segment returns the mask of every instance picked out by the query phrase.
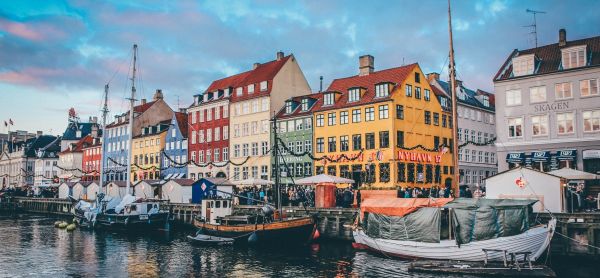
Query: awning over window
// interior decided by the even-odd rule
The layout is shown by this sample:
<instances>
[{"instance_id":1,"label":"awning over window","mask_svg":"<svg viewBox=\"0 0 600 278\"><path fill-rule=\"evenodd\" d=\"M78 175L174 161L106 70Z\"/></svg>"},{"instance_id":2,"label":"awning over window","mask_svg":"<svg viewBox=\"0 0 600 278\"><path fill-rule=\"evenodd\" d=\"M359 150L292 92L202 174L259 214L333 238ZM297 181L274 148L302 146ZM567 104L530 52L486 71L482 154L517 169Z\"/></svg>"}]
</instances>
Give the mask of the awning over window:
<instances>
[{"instance_id":1,"label":"awning over window","mask_svg":"<svg viewBox=\"0 0 600 278\"><path fill-rule=\"evenodd\" d=\"M524 163L525 157L525 153L508 153L506 159L507 162L512 163Z\"/></svg>"},{"instance_id":2,"label":"awning over window","mask_svg":"<svg viewBox=\"0 0 600 278\"><path fill-rule=\"evenodd\" d=\"M557 151L556 156L557 159L561 161L575 161L577 156L577 151L573 149L569 150L561 150Z\"/></svg>"},{"instance_id":3,"label":"awning over window","mask_svg":"<svg viewBox=\"0 0 600 278\"><path fill-rule=\"evenodd\" d=\"M548 162L550 158L550 152L548 151L537 151L539 152L535 152L531 153L531 157L532 161L537 162Z\"/></svg>"}]
</instances>

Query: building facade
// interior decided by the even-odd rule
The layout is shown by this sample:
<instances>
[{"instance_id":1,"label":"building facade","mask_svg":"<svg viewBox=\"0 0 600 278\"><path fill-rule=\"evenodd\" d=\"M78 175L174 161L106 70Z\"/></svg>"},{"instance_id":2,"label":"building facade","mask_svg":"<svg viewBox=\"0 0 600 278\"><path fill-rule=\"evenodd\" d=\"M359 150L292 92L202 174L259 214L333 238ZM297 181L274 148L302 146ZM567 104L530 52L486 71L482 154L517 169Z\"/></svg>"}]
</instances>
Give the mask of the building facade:
<instances>
[{"instance_id":1,"label":"building facade","mask_svg":"<svg viewBox=\"0 0 600 278\"><path fill-rule=\"evenodd\" d=\"M453 171L452 156L449 152L453 143L452 134L452 119L450 113L442 108L436 97L432 95L431 88L417 63L413 64L374 72L374 58L368 54L359 58L359 75L334 80L324 93L322 106L314 112L314 152L317 157L325 156L329 158L315 163L315 174L323 173L355 179L358 185L377 188L449 186L453 186Z\"/></svg>"},{"instance_id":2,"label":"building facade","mask_svg":"<svg viewBox=\"0 0 600 278\"><path fill-rule=\"evenodd\" d=\"M310 94L311 90L298 63L293 55L284 56L283 52L277 52L275 60L262 64L255 64L253 70L231 77L229 81L233 89L230 101L230 125L232 132L229 142L229 148L231 152L230 160L239 165L230 165L229 178L234 181L252 178L270 179L271 149L270 120L283 105L286 99L291 97Z\"/></svg>"},{"instance_id":3,"label":"building facade","mask_svg":"<svg viewBox=\"0 0 600 278\"><path fill-rule=\"evenodd\" d=\"M60 140L54 140L53 142L43 147L36 150L35 155L36 156L35 163L35 168L34 186L41 186L54 184L58 175L58 168L56 167L58 162L58 154L60 151Z\"/></svg>"},{"instance_id":4,"label":"building facade","mask_svg":"<svg viewBox=\"0 0 600 278\"><path fill-rule=\"evenodd\" d=\"M128 128L129 116L128 112L115 116L115 121L107 125L105 129L106 133L104 137L106 141L105 149L102 158L105 166L104 181L108 182L116 180L122 181L126 180L127 170L127 160L130 136ZM146 99L142 99L140 104L134 107L133 137L141 135L142 131L142 127L155 126L162 122L171 120L173 111L163 99L163 95L161 90L157 90L153 97L153 101L147 103Z\"/></svg>"},{"instance_id":5,"label":"building facade","mask_svg":"<svg viewBox=\"0 0 600 278\"><path fill-rule=\"evenodd\" d=\"M152 180L161 178L161 165L162 153L164 149L167 134L171 121L172 120L167 120L155 125L143 126L141 129L141 134L133 137L133 145L132 154L133 164L131 168L131 181L135 182L148 179Z\"/></svg>"},{"instance_id":6,"label":"building facade","mask_svg":"<svg viewBox=\"0 0 600 278\"><path fill-rule=\"evenodd\" d=\"M99 181L100 173L100 167L102 156L102 149L101 138L95 138L92 143L92 144L82 149L82 170L84 171L82 179L84 181Z\"/></svg>"},{"instance_id":7,"label":"building facade","mask_svg":"<svg viewBox=\"0 0 600 278\"><path fill-rule=\"evenodd\" d=\"M525 50L514 50L501 67L494 79L495 90L498 100L496 104L497 114L496 123L499 172L521 165L537 169L545 172L565 167L596 173L600 172L600 95L598 82L600 77L600 36L596 37L567 41L566 31L562 28L559 32L559 39L556 43Z\"/></svg>"},{"instance_id":8,"label":"building facade","mask_svg":"<svg viewBox=\"0 0 600 278\"><path fill-rule=\"evenodd\" d=\"M75 143L70 143L67 147L67 149L62 151L59 153L58 168L59 169L58 176L61 182L68 181L76 180L80 180L85 175L82 171L83 159L83 149L93 145L95 138L90 135L87 135Z\"/></svg>"},{"instance_id":9,"label":"building facade","mask_svg":"<svg viewBox=\"0 0 600 278\"><path fill-rule=\"evenodd\" d=\"M174 112L168 129L166 133L164 151L161 155L162 159L161 170L162 168L160 178L166 180L187 178L187 171L188 167L185 165L180 165L188 162L188 128L187 113L179 112Z\"/></svg>"},{"instance_id":10,"label":"building facade","mask_svg":"<svg viewBox=\"0 0 600 278\"><path fill-rule=\"evenodd\" d=\"M224 178L229 176L229 166L227 162L230 156L229 141L230 132L229 117L229 100L236 78L229 77L224 79L213 81L207 90L202 94L194 96L194 102L188 110L188 122L190 123L188 127L189 145L188 156L191 162L188 167L189 177L194 180L200 179L204 177L220 177Z\"/></svg>"},{"instance_id":11,"label":"building facade","mask_svg":"<svg viewBox=\"0 0 600 278\"><path fill-rule=\"evenodd\" d=\"M313 111L319 108L322 103L322 93L318 93L291 98L285 101L285 106L276 114L277 124L276 134L285 147L280 145L279 161L281 177L280 180L282 184L295 184L294 179L304 178L313 175L314 161L307 155L300 156L300 154L313 152ZM271 164L273 169L275 169L275 157L272 156Z\"/></svg>"},{"instance_id":12,"label":"building facade","mask_svg":"<svg viewBox=\"0 0 600 278\"><path fill-rule=\"evenodd\" d=\"M29 186L34 185L36 158L37 160L36 151L41 149L48 148L56 144L60 144L60 137L45 135L39 135L35 137L27 139L26 141L16 142L4 145L2 153L0 155L0 188L11 188Z\"/></svg>"},{"instance_id":13,"label":"building facade","mask_svg":"<svg viewBox=\"0 0 600 278\"><path fill-rule=\"evenodd\" d=\"M495 118L495 95L481 90L473 90L466 88L460 80L457 80L457 103L458 145L465 145L459 148L458 160L459 162L460 185L466 185L471 187L483 185L484 179L497 173L496 151L495 142L496 135ZM445 98L442 104L451 109L450 99L451 99L450 83L439 79L439 74L431 72L428 76L428 80L437 96L437 91L441 92Z\"/></svg>"}]
</instances>

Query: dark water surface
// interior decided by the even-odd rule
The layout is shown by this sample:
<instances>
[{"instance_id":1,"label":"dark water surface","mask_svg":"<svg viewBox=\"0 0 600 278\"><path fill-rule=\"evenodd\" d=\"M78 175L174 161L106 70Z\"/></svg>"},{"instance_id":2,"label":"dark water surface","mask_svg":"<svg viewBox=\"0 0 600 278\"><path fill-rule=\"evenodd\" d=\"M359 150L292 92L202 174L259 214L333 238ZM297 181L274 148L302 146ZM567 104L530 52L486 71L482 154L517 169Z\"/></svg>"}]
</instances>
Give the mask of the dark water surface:
<instances>
[{"instance_id":1,"label":"dark water surface","mask_svg":"<svg viewBox=\"0 0 600 278\"><path fill-rule=\"evenodd\" d=\"M23 215L17 219L0 215L0 277L63 277L67 276L84 277L124 277L128 276L143 277L340 277L452 277L445 275L415 274L407 272L408 262L391 259L362 252L355 252L349 243L321 243L299 248L280 246L268 249L243 248L239 247L199 247L190 245L185 239L185 235L193 232L157 233L141 235L125 235L117 233L79 230L71 232L54 228L53 224L56 219L39 216ZM552 267L563 277L599 277L600 267L598 263L562 260Z\"/></svg>"}]
</instances>

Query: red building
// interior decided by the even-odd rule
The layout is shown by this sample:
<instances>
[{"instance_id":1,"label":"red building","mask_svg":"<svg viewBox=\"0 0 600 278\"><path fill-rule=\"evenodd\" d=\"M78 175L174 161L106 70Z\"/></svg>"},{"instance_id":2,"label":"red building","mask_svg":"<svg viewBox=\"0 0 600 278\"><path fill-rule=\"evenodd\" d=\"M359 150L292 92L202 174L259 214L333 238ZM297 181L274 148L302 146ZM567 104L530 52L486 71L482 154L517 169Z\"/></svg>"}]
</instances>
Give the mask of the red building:
<instances>
[{"instance_id":1,"label":"red building","mask_svg":"<svg viewBox=\"0 0 600 278\"><path fill-rule=\"evenodd\" d=\"M226 163L229 159L230 154L229 145L229 101L232 90L232 84L231 77L219 80L213 82L204 94L194 96L194 104L187 110L188 116L188 159L201 166L205 165L211 161L215 164L203 167L199 167L192 163L188 168L188 174L191 179L199 179L203 177L227 177L228 170L228 166L218 166Z\"/></svg>"},{"instance_id":2,"label":"red building","mask_svg":"<svg viewBox=\"0 0 600 278\"><path fill-rule=\"evenodd\" d=\"M99 180L100 167L102 154L100 138L93 138L92 143L88 146L82 148L83 155L82 156L82 166L81 168L84 172L82 178L83 181L95 181Z\"/></svg>"}]
</instances>

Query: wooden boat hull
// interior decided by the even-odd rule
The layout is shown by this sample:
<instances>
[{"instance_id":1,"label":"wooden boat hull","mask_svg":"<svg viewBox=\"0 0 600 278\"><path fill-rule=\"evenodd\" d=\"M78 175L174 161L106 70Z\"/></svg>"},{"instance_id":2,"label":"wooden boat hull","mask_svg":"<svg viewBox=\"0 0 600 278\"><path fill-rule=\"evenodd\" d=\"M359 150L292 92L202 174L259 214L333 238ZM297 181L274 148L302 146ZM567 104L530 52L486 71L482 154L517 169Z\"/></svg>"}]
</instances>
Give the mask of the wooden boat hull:
<instances>
[{"instance_id":1,"label":"wooden boat hull","mask_svg":"<svg viewBox=\"0 0 600 278\"><path fill-rule=\"evenodd\" d=\"M257 243L273 243L275 242L289 244L304 244L310 242L316 229L316 222L314 217L310 216L285 220L271 223L257 224L229 225L216 225L202 222L195 219L194 224L203 234L220 237L231 238L235 239L237 243L247 243L250 237L255 234Z\"/></svg>"},{"instance_id":2,"label":"wooden boat hull","mask_svg":"<svg viewBox=\"0 0 600 278\"><path fill-rule=\"evenodd\" d=\"M154 230L165 229L165 228L169 222L169 215L168 211L163 213L157 213L146 215L134 215L112 214L102 213L97 215L96 218L95 227L122 230Z\"/></svg>"},{"instance_id":3,"label":"wooden boat hull","mask_svg":"<svg viewBox=\"0 0 600 278\"><path fill-rule=\"evenodd\" d=\"M359 246L368 248L371 251L397 257L415 259L450 260L473 261L475 262L484 260L484 254L482 249L501 249L510 252L531 252L531 257L532 261L537 260L547 248L552 238L556 224L556 220L552 219L548 225L535 227L519 235L503 237L492 239L472 242L458 246L454 240L443 240L438 243L430 243L410 241L404 241L372 238L365 234L362 229L358 228L353 231L354 240ZM488 259L491 261L502 261L502 254L498 252L488 253Z\"/></svg>"}]
</instances>

